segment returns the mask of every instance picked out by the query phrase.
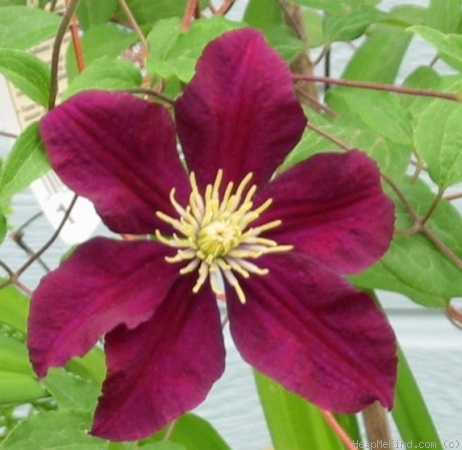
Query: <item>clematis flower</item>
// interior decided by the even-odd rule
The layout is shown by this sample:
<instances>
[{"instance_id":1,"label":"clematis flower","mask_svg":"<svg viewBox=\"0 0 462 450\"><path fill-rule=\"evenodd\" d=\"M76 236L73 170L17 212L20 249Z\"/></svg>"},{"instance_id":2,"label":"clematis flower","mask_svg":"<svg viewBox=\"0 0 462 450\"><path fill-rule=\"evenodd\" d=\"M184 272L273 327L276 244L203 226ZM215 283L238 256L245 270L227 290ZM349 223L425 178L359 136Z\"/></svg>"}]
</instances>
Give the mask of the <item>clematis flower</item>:
<instances>
[{"instance_id":1,"label":"clematis flower","mask_svg":"<svg viewBox=\"0 0 462 450\"><path fill-rule=\"evenodd\" d=\"M50 367L62 366L72 357L85 355L103 335L108 369L90 433L113 440L133 440L145 437L202 402L223 371L225 354L217 299L224 285L231 335L244 360L282 385L327 410L354 413L377 399L387 408L392 407L396 365L395 340L389 324L368 295L353 288L342 276L357 273L381 257L389 245L393 227L393 205L382 191L377 165L360 151L319 154L276 176L274 172L302 135L306 120L293 91L290 72L280 56L265 43L261 34L249 28L224 34L206 47L197 65L196 75L174 105L174 121L165 107L128 94L91 91L78 94L52 110L41 121L40 131L54 170L73 191L92 200L104 223L114 232L151 236L143 240L124 241L97 236L85 243L41 281L32 298L28 339L31 362L39 377L44 377ZM179 158L176 135L185 159Z\"/></svg>"}]
</instances>

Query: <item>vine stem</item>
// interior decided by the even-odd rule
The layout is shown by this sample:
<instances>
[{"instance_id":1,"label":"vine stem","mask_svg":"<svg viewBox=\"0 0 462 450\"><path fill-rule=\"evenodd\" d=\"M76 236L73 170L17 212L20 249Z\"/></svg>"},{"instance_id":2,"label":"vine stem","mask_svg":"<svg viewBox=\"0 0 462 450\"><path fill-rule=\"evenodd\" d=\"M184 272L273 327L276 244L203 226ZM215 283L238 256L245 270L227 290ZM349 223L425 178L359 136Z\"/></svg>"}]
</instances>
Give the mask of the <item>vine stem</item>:
<instances>
[{"instance_id":1,"label":"vine stem","mask_svg":"<svg viewBox=\"0 0 462 450\"><path fill-rule=\"evenodd\" d=\"M194 17L198 17L199 11L199 1L197 0L188 0L182 22L181 28L182 32L188 30L191 24Z\"/></svg>"},{"instance_id":2,"label":"vine stem","mask_svg":"<svg viewBox=\"0 0 462 450\"><path fill-rule=\"evenodd\" d=\"M81 40L79 34L78 24L76 19L75 14L72 14L70 21L70 28L73 46L77 67L79 73L83 71L85 67L85 63L83 54L83 50ZM69 7L69 0L66 0L66 6Z\"/></svg>"},{"instance_id":3,"label":"vine stem","mask_svg":"<svg viewBox=\"0 0 462 450\"><path fill-rule=\"evenodd\" d=\"M333 78L325 76L305 75L293 74L292 77L295 80L304 80L314 82L326 83L350 87L354 88L393 92L408 95L430 97L460 102L461 100L461 95L454 93L442 92L429 90L384 84L379 83L365 82Z\"/></svg>"},{"instance_id":4,"label":"vine stem","mask_svg":"<svg viewBox=\"0 0 462 450\"><path fill-rule=\"evenodd\" d=\"M172 98L164 94L153 89L148 88L144 88L140 87L142 88L132 88L124 89L123 92L131 93L136 94L144 94L158 98L169 104L173 106L175 102Z\"/></svg>"},{"instance_id":5,"label":"vine stem","mask_svg":"<svg viewBox=\"0 0 462 450\"><path fill-rule=\"evenodd\" d=\"M58 72L60 51L64 37L80 0L70 0L64 14L56 35L52 51L51 66L50 95L49 93L48 109L52 109L55 104L58 91Z\"/></svg>"},{"instance_id":6,"label":"vine stem","mask_svg":"<svg viewBox=\"0 0 462 450\"><path fill-rule=\"evenodd\" d=\"M443 198L445 198L445 200L450 201L456 200L462 198L462 192L457 192L459 193L447 195Z\"/></svg>"},{"instance_id":7,"label":"vine stem","mask_svg":"<svg viewBox=\"0 0 462 450\"><path fill-rule=\"evenodd\" d=\"M14 284L24 293L30 298L32 295L33 291L30 289L20 281L18 280L16 280Z\"/></svg>"},{"instance_id":8,"label":"vine stem","mask_svg":"<svg viewBox=\"0 0 462 450\"><path fill-rule=\"evenodd\" d=\"M350 151L352 148L346 144L342 141L338 139L334 136L328 133L321 128L307 121L306 128L310 129L325 138L337 145L339 147L346 151Z\"/></svg>"},{"instance_id":9,"label":"vine stem","mask_svg":"<svg viewBox=\"0 0 462 450\"><path fill-rule=\"evenodd\" d=\"M51 236L40 249L36 252L14 273L10 277L6 282L0 284L0 289L10 284L18 284L18 279L24 271L28 269L32 263L42 256L42 255L53 243L57 238L59 234L63 228L70 215L75 204L77 200L78 196L74 194L74 196L61 221L59 225L56 229Z\"/></svg>"},{"instance_id":10,"label":"vine stem","mask_svg":"<svg viewBox=\"0 0 462 450\"><path fill-rule=\"evenodd\" d=\"M14 276L14 272L13 271L4 261L0 259L0 266L8 275L10 279Z\"/></svg>"},{"instance_id":11,"label":"vine stem","mask_svg":"<svg viewBox=\"0 0 462 450\"><path fill-rule=\"evenodd\" d=\"M439 188L437 193L432 203L428 209L425 215L420 221L422 225L425 224L430 217L431 216L441 200L444 194L445 190L444 188Z\"/></svg>"},{"instance_id":12,"label":"vine stem","mask_svg":"<svg viewBox=\"0 0 462 450\"><path fill-rule=\"evenodd\" d=\"M396 448L393 444L388 418L385 408L377 400L365 408L362 412L363 417L366 430L367 438L372 448L379 448L381 442L386 442L390 444L387 448L393 450Z\"/></svg>"},{"instance_id":13,"label":"vine stem","mask_svg":"<svg viewBox=\"0 0 462 450\"><path fill-rule=\"evenodd\" d=\"M224 1L221 6L217 9L215 10L214 15L225 15L235 3L235 0L224 0Z\"/></svg>"},{"instance_id":14,"label":"vine stem","mask_svg":"<svg viewBox=\"0 0 462 450\"><path fill-rule=\"evenodd\" d=\"M143 61L147 57L148 53L148 44L144 35L131 10L126 1L127 0L119 0L119 3L124 12L124 13L135 32L141 43L142 47L142 55Z\"/></svg>"},{"instance_id":15,"label":"vine stem","mask_svg":"<svg viewBox=\"0 0 462 450\"><path fill-rule=\"evenodd\" d=\"M352 439L347 434L335 418L332 413L321 408L319 410L328 424L332 430L342 442L347 450L358 450L358 447L354 444Z\"/></svg>"},{"instance_id":16,"label":"vine stem","mask_svg":"<svg viewBox=\"0 0 462 450\"><path fill-rule=\"evenodd\" d=\"M459 329L462 330L462 311L458 310L454 305L449 304L446 309L446 315L451 323Z\"/></svg>"},{"instance_id":17,"label":"vine stem","mask_svg":"<svg viewBox=\"0 0 462 450\"><path fill-rule=\"evenodd\" d=\"M19 135L5 131L0 130L0 136L2 136L13 139L17 139Z\"/></svg>"},{"instance_id":18,"label":"vine stem","mask_svg":"<svg viewBox=\"0 0 462 450\"><path fill-rule=\"evenodd\" d=\"M174 420L168 424L166 432L163 438L163 441L169 441L174 431L176 424L176 422L178 421Z\"/></svg>"},{"instance_id":19,"label":"vine stem","mask_svg":"<svg viewBox=\"0 0 462 450\"><path fill-rule=\"evenodd\" d=\"M439 248L456 267L462 270L462 260L437 236L429 229L425 225L425 224L396 184L391 178L382 171L380 171L381 178L391 187L408 212L415 224L408 230L398 231L399 234L412 234L420 232L426 236L435 246ZM348 151L353 149L342 141L316 126L312 124L308 123L307 128L311 129L337 145L344 150ZM424 217L427 221L439 202L434 202Z\"/></svg>"}]
</instances>

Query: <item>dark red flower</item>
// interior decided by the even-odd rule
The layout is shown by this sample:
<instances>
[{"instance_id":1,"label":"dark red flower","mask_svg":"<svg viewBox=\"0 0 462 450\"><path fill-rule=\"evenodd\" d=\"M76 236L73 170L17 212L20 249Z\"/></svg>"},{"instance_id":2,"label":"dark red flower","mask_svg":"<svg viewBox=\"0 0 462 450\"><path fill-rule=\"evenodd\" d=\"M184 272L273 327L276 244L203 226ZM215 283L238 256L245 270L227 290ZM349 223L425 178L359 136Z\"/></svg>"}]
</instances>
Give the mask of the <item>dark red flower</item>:
<instances>
[{"instance_id":1,"label":"dark red flower","mask_svg":"<svg viewBox=\"0 0 462 450\"><path fill-rule=\"evenodd\" d=\"M300 395L326 409L347 413L356 412L376 399L389 408L392 404L396 365L395 342L391 327L368 295L351 287L342 275L357 273L378 259L388 247L393 229L393 205L382 191L378 169L373 161L358 151L320 154L273 178L275 170L300 138L306 121L293 92L290 73L284 62L264 41L260 32L245 29L225 34L208 45L198 63L196 75L175 105L175 123L164 107L127 94L92 91L79 94L49 112L41 122L41 134L54 170L75 192L92 200L107 227L118 233L155 235L156 239L129 242L97 237L80 246L58 269L43 278L32 299L28 342L32 364L39 377L44 377L49 367L64 365L70 358L85 354L104 335L108 373L94 418L93 434L113 440L133 440L147 436L201 402L224 369L224 348L216 296L224 283L232 336L245 361ZM185 162L177 155L176 133L179 139Z\"/></svg>"}]
</instances>

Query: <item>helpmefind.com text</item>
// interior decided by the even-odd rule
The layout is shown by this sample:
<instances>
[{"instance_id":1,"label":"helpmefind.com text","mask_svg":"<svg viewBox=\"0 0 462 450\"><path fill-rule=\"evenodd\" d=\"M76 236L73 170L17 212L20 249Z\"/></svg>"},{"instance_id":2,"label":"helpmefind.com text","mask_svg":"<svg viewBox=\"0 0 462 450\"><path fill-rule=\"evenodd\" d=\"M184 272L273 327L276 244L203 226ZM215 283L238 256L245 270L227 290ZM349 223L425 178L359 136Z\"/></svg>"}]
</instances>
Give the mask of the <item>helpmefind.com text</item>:
<instances>
[{"instance_id":1,"label":"helpmefind.com text","mask_svg":"<svg viewBox=\"0 0 462 450\"><path fill-rule=\"evenodd\" d=\"M396 440L377 440L379 441L370 442L364 443L366 442L352 441L356 448L361 449L393 449L397 450L402 449L436 449L440 447L434 442L414 442L412 441L404 442ZM458 449L460 446L460 440L445 440L442 444L445 449Z\"/></svg>"}]
</instances>

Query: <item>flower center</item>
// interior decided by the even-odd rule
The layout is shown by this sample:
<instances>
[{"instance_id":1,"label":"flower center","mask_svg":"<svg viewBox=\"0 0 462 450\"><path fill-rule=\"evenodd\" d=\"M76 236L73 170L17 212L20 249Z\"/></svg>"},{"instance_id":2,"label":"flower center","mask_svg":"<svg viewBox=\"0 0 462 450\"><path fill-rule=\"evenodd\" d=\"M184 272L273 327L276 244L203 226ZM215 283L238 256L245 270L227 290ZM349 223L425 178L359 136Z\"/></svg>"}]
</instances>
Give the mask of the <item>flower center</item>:
<instances>
[{"instance_id":1,"label":"flower center","mask_svg":"<svg viewBox=\"0 0 462 450\"><path fill-rule=\"evenodd\" d=\"M165 222L170 224L178 232L169 237L162 235L158 229L154 233L160 242L177 249L176 256L165 258L168 263L185 262L185 266L180 269L181 274L189 273L198 268L198 278L192 292L197 293L208 277L212 289L215 294L221 294L219 278L220 274L235 290L240 301L245 304L245 295L233 271L246 278L253 274L264 275L268 273L268 269L261 268L251 261L257 259L264 254L292 250L292 245L279 245L274 241L260 236L264 231L275 228L282 223L279 219L257 227L251 227L251 223L257 219L272 204L272 199L267 200L257 208L253 209L253 197L256 191L256 185L251 186L244 195L252 177L251 173L246 176L236 189L231 181L227 186L221 199L220 188L224 172L220 169L213 184L207 185L203 196L199 191L194 173L190 174L191 192L188 205L184 208L175 200L175 188L170 193L170 200L179 218L173 218L159 211L155 214Z\"/></svg>"}]
</instances>

